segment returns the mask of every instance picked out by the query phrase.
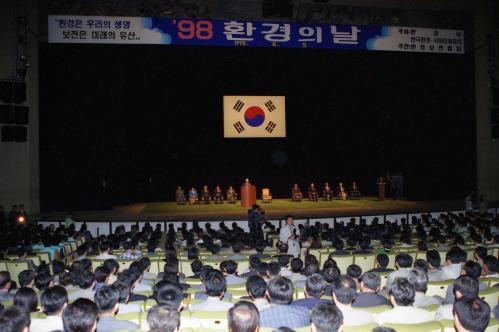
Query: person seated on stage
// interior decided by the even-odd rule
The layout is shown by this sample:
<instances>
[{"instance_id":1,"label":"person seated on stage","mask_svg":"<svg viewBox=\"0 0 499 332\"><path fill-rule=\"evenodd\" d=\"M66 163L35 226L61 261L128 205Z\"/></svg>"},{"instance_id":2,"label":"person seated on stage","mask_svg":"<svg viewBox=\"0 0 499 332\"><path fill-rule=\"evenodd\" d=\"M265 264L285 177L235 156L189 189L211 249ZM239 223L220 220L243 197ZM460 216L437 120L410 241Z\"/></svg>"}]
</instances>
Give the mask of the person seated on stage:
<instances>
[{"instance_id":1,"label":"person seated on stage","mask_svg":"<svg viewBox=\"0 0 499 332\"><path fill-rule=\"evenodd\" d=\"M300 202L302 199L302 195L303 197L301 190L298 186L299 185L295 184L294 185L292 189L292 201L295 202Z\"/></svg>"},{"instance_id":2,"label":"person seated on stage","mask_svg":"<svg viewBox=\"0 0 499 332\"><path fill-rule=\"evenodd\" d=\"M342 200L347 200L348 195L344 187L342 182L339 182L338 186L336 190L336 195L337 199Z\"/></svg>"},{"instance_id":3,"label":"person seated on stage","mask_svg":"<svg viewBox=\"0 0 499 332\"><path fill-rule=\"evenodd\" d=\"M207 186L205 185L203 188L201 195L202 202L205 204L209 204L210 202L211 197L210 192Z\"/></svg>"},{"instance_id":4,"label":"person seated on stage","mask_svg":"<svg viewBox=\"0 0 499 332\"><path fill-rule=\"evenodd\" d=\"M360 199L361 197L361 193L355 181L352 184L350 192L350 195L351 199Z\"/></svg>"},{"instance_id":5,"label":"person seated on stage","mask_svg":"<svg viewBox=\"0 0 499 332\"><path fill-rule=\"evenodd\" d=\"M315 183L311 183L308 189L308 194L310 202L311 201L318 201L318 195L317 190L314 184Z\"/></svg>"},{"instance_id":6,"label":"person seated on stage","mask_svg":"<svg viewBox=\"0 0 499 332\"><path fill-rule=\"evenodd\" d=\"M186 203L186 199L184 190L179 186L178 187L176 191L176 201L178 205L184 205Z\"/></svg>"},{"instance_id":7,"label":"person seated on stage","mask_svg":"<svg viewBox=\"0 0 499 332\"><path fill-rule=\"evenodd\" d=\"M192 187L188 194L189 202L190 205L197 204L199 199L199 196L197 190L193 187Z\"/></svg>"},{"instance_id":8,"label":"person seated on stage","mask_svg":"<svg viewBox=\"0 0 499 332\"><path fill-rule=\"evenodd\" d=\"M219 186L216 186L213 197L215 205L216 204L222 204L223 202L223 195L222 191Z\"/></svg>"},{"instance_id":9,"label":"person seated on stage","mask_svg":"<svg viewBox=\"0 0 499 332\"><path fill-rule=\"evenodd\" d=\"M228 203L235 204L237 200L237 194L233 187L231 186L229 186L228 190L227 188L227 193L226 195Z\"/></svg>"},{"instance_id":10,"label":"person seated on stage","mask_svg":"<svg viewBox=\"0 0 499 332\"><path fill-rule=\"evenodd\" d=\"M329 201L331 201L333 198L333 191L328 182L327 181L324 185L323 194L324 200Z\"/></svg>"}]
</instances>

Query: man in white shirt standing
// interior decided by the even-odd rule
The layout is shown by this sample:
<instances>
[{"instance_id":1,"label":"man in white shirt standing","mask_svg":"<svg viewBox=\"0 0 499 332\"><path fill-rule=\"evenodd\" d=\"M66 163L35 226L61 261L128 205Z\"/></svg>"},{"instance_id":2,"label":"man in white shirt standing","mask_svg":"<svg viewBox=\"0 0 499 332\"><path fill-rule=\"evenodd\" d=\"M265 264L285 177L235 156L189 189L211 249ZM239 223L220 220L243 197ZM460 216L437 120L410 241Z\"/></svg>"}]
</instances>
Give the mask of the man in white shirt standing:
<instances>
[{"instance_id":1,"label":"man in white shirt standing","mask_svg":"<svg viewBox=\"0 0 499 332\"><path fill-rule=\"evenodd\" d=\"M415 324L427 322L433 320L433 314L426 310L418 308L412 306L415 296L415 288L407 279L403 278L401 279L397 279L393 284L389 292L391 302L394 308L390 310L378 314L376 318L376 322L381 325L386 323L399 324Z\"/></svg>"},{"instance_id":2,"label":"man in white shirt standing","mask_svg":"<svg viewBox=\"0 0 499 332\"><path fill-rule=\"evenodd\" d=\"M292 216L288 215L286 218L286 224L281 227L279 237L280 242L287 244L288 248L287 254L292 256L296 258L299 257L300 251L299 240L300 236L300 232L299 228L294 225L294 221Z\"/></svg>"},{"instance_id":3,"label":"man in white shirt standing","mask_svg":"<svg viewBox=\"0 0 499 332\"><path fill-rule=\"evenodd\" d=\"M40 298L43 310L48 316L44 319L31 319L30 331L35 332L48 332L58 330L63 330L62 314L68 302L68 295L66 290L61 286L53 286L53 287L46 289L42 294Z\"/></svg>"},{"instance_id":4,"label":"man in white shirt standing","mask_svg":"<svg viewBox=\"0 0 499 332\"><path fill-rule=\"evenodd\" d=\"M357 309L352 307L352 304L357 294L356 291L356 283L352 278L346 275L342 275L333 284L333 289L332 293L334 302L343 315L343 326L356 326L374 323L374 319L371 313L367 311Z\"/></svg>"}]
</instances>

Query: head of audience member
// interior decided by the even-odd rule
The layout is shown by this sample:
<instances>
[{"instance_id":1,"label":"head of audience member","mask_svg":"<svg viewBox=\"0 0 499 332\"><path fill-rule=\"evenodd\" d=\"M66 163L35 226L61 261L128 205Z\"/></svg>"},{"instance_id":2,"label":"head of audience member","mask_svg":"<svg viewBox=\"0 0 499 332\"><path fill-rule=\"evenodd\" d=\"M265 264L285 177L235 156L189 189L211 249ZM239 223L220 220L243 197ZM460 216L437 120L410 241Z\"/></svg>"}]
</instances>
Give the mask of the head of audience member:
<instances>
[{"instance_id":1,"label":"head of audience member","mask_svg":"<svg viewBox=\"0 0 499 332\"><path fill-rule=\"evenodd\" d=\"M119 269L119 265L117 261L113 259L108 259L104 261L103 266L105 267L109 270L111 275L115 275L117 274Z\"/></svg>"},{"instance_id":2,"label":"head of audience member","mask_svg":"<svg viewBox=\"0 0 499 332\"><path fill-rule=\"evenodd\" d=\"M79 298L71 304L68 304L65 309L62 316L63 320L64 332L95 332L96 328L98 315L98 311L97 307L94 302L88 299L84 298Z\"/></svg>"},{"instance_id":3,"label":"head of audience member","mask_svg":"<svg viewBox=\"0 0 499 332\"><path fill-rule=\"evenodd\" d=\"M3 291L8 291L11 287L12 282L11 281L10 273L6 271L0 271L0 290Z\"/></svg>"},{"instance_id":4,"label":"head of audience member","mask_svg":"<svg viewBox=\"0 0 499 332\"><path fill-rule=\"evenodd\" d=\"M23 270L25 271L21 271L18 276L20 286L23 287L28 287L33 288L35 284L35 277L36 275L34 271L30 270Z\"/></svg>"},{"instance_id":5,"label":"head of audience member","mask_svg":"<svg viewBox=\"0 0 499 332\"><path fill-rule=\"evenodd\" d=\"M149 309L147 315L147 320L150 332L174 332L178 331L180 324L180 316L178 311L167 306L158 305Z\"/></svg>"},{"instance_id":6,"label":"head of audience member","mask_svg":"<svg viewBox=\"0 0 499 332\"><path fill-rule=\"evenodd\" d=\"M212 255L217 255L220 251L220 246L214 244L210 244L212 245L208 246L207 250L211 252Z\"/></svg>"},{"instance_id":7,"label":"head of audience member","mask_svg":"<svg viewBox=\"0 0 499 332\"><path fill-rule=\"evenodd\" d=\"M260 322L260 318L259 311L253 303L246 301L240 301L233 306L233 307L229 309L227 316L228 320L228 330L231 332L256 332L259 330Z\"/></svg>"},{"instance_id":8,"label":"head of audience member","mask_svg":"<svg viewBox=\"0 0 499 332\"><path fill-rule=\"evenodd\" d=\"M96 283L103 284L107 284L108 280L109 280L110 272L108 268L104 266L100 266L95 269L94 274L96 281Z\"/></svg>"},{"instance_id":9,"label":"head of audience member","mask_svg":"<svg viewBox=\"0 0 499 332\"><path fill-rule=\"evenodd\" d=\"M99 248L101 253L104 254L110 254L112 250L112 248L109 242L105 241L101 242L101 243Z\"/></svg>"},{"instance_id":10,"label":"head of audience member","mask_svg":"<svg viewBox=\"0 0 499 332\"><path fill-rule=\"evenodd\" d=\"M389 291L390 301L394 307L400 306L401 307L405 307L412 306L415 298L415 289L414 285L410 283L407 279L403 278L395 280L391 287Z\"/></svg>"},{"instance_id":11,"label":"head of audience member","mask_svg":"<svg viewBox=\"0 0 499 332\"><path fill-rule=\"evenodd\" d=\"M301 259L297 258L293 258L290 263L291 271L294 273L301 273L303 266L303 262Z\"/></svg>"},{"instance_id":12,"label":"head of audience member","mask_svg":"<svg viewBox=\"0 0 499 332\"><path fill-rule=\"evenodd\" d=\"M427 289L428 281L428 277L427 272L421 269L416 268L412 270L411 270L407 278L407 279L414 287L416 293L426 293Z\"/></svg>"},{"instance_id":13,"label":"head of audience member","mask_svg":"<svg viewBox=\"0 0 499 332\"><path fill-rule=\"evenodd\" d=\"M281 268L280 264L277 262L273 261L269 263L268 264L268 277L271 279L280 276Z\"/></svg>"},{"instance_id":14,"label":"head of audience member","mask_svg":"<svg viewBox=\"0 0 499 332\"><path fill-rule=\"evenodd\" d=\"M357 280L361 277L362 273L362 270L358 265L352 264L347 267L347 275L351 277L352 279Z\"/></svg>"},{"instance_id":15,"label":"head of audience member","mask_svg":"<svg viewBox=\"0 0 499 332\"><path fill-rule=\"evenodd\" d=\"M49 316L57 316L61 317L62 313L66 306L68 302L68 294L65 288L57 285L47 289L41 294L40 299L42 310Z\"/></svg>"},{"instance_id":16,"label":"head of audience member","mask_svg":"<svg viewBox=\"0 0 499 332\"><path fill-rule=\"evenodd\" d=\"M264 278L267 278L268 280L269 275L268 270L269 272L269 264L266 262L261 262L258 266L257 271L258 269L258 275L259 275Z\"/></svg>"},{"instance_id":17,"label":"head of audience member","mask_svg":"<svg viewBox=\"0 0 499 332\"><path fill-rule=\"evenodd\" d=\"M467 298L469 299L478 297L479 289L479 284L477 279L474 279L467 276L460 276L454 281L453 286L454 284L453 290L455 299Z\"/></svg>"},{"instance_id":18,"label":"head of audience member","mask_svg":"<svg viewBox=\"0 0 499 332\"><path fill-rule=\"evenodd\" d=\"M497 274L499 271L499 260L495 257L491 255L488 255L484 258L483 263L483 270L482 275L486 276L487 275Z\"/></svg>"},{"instance_id":19,"label":"head of audience member","mask_svg":"<svg viewBox=\"0 0 499 332\"><path fill-rule=\"evenodd\" d=\"M380 274L376 272L372 272L368 271L363 274L361 278L360 285L360 290L365 293L376 293L379 291L381 284L381 279Z\"/></svg>"},{"instance_id":20,"label":"head of audience member","mask_svg":"<svg viewBox=\"0 0 499 332\"><path fill-rule=\"evenodd\" d=\"M267 287L267 296L270 302L271 303L277 305L288 305L292 302L293 298L294 288L292 282L288 279L284 277L279 277L271 280Z\"/></svg>"},{"instance_id":21,"label":"head of audience member","mask_svg":"<svg viewBox=\"0 0 499 332\"><path fill-rule=\"evenodd\" d=\"M487 248L486 248L483 246L476 246L474 252L474 257L475 261L479 262L483 262L483 261L487 255Z\"/></svg>"},{"instance_id":22,"label":"head of audience member","mask_svg":"<svg viewBox=\"0 0 499 332\"><path fill-rule=\"evenodd\" d=\"M13 304L24 309L28 312L36 312L38 307L38 299L37 295L33 289L28 287L22 287L17 290L13 300Z\"/></svg>"},{"instance_id":23,"label":"head of audience member","mask_svg":"<svg viewBox=\"0 0 499 332\"><path fill-rule=\"evenodd\" d=\"M45 291L44 290L53 286L53 277L48 273L40 273L36 275L35 280L35 284L37 289L41 291Z\"/></svg>"},{"instance_id":24,"label":"head of audience member","mask_svg":"<svg viewBox=\"0 0 499 332\"><path fill-rule=\"evenodd\" d=\"M439 252L436 250L430 250L426 252L426 260L428 263L430 271L432 269L439 269L441 264L441 258Z\"/></svg>"},{"instance_id":25,"label":"head of audience member","mask_svg":"<svg viewBox=\"0 0 499 332\"><path fill-rule=\"evenodd\" d=\"M428 271L428 264L426 260L422 259L416 259L414 262L414 263L413 267L424 271Z\"/></svg>"},{"instance_id":26,"label":"head of audience member","mask_svg":"<svg viewBox=\"0 0 499 332\"><path fill-rule=\"evenodd\" d=\"M94 289L96 284L96 282L95 277L93 273L87 270L85 270L77 277L76 282L77 284L80 289Z\"/></svg>"},{"instance_id":27,"label":"head of audience member","mask_svg":"<svg viewBox=\"0 0 499 332\"><path fill-rule=\"evenodd\" d=\"M288 255L281 255L279 256L278 257L278 262L282 268L287 268L290 260Z\"/></svg>"},{"instance_id":28,"label":"head of audience member","mask_svg":"<svg viewBox=\"0 0 499 332\"><path fill-rule=\"evenodd\" d=\"M131 287L129 283L128 282L120 281L116 281L111 285L117 289L120 295L120 303L124 303L124 304L128 303L129 298L131 290Z\"/></svg>"},{"instance_id":29,"label":"head of audience member","mask_svg":"<svg viewBox=\"0 0 499 332\"><path fill-rule=\"evenodd\" d=\"M267 289L267 284L264 279L260 276L259 275L255 275L249 277L246 282L246 290L248 294L252 299L253 300L260 299L264 299L266 295Z\"/></svg>"},{"instance_id":30,"label":"head of audience member","mask_svg":"<svg viewBox=\"0 0 499 332\"><path fill-rule=\"evenodd\" d=\"M413 259L411 256L405 253L400 253L396 255L395 260L395 265L397 269L406 268L410 268L412 267Z\"/></svg>"},{"instance_id":31,"label":"head of audience member","mask_svg":"<svg viewBox=\"0 0 499 332\"><path fill-rule=\"evenodd\" d=\"M191 262L191 269L194 274L195 275L199 275L203 266L201 261L198 259L196 259Z\"/></svg>"},{"instance_id":32,"label":"head of audience member","mask_svg":"<svg viewBox=\"0 0 499 332\"><path fill-rule=\"evenodd\" d=\"M417 246L419 251L426 251L428 250L428 246L427 242L423 241L419 241L421 242L418 242Z\"/></svg>"},{"instance_id":33,"label":"head of audience member","mask_svg":"<svg viewBox=\"0 0 499 332\"><path fill-rule=\"evenodd\" d=\"M456 301L453 306L454 321L456 332L483 332L489 323L491 310L488 304L484 301L478 298L469 299L463 298Z\"/></svg>"},{"instance_id":34,"label":"head of audience member","mask_svg":"<svg viewBox=\"0 0 499 332\"><path fill-rule=\"evenodd\" d=\"M29 332L29 328L31 321L30 316L28 312L22 308L15 306L11 306L4 309L0 314L0 331L5 332Z\"/></svg>"},{"instance_id":35,"label":"head of audience member","mask_svg":"<svg viewBox=\"0 0 499 332\"><path fill-rule=\"evenodd\" d=\"M214 271L210 271L204 283L205 287L206 293L209 297L219 298L223 298L226 290L226 281L221 271L217 270L212 270Z\"/></svg>"},{"instance_id":36,"label":"head of audience member","mask_svg":"<svg viewBox=\"0 0 499 332\"><path fill-rule=\"evenodd\" d=\"M378 254L376 257L376 263L379 268L387 268L389 261L389 257L385 254Z\"/></svg>"},{"instance_id":37,"label":"head of audience member","mask_svg":"<svg viewBox=\"0 0 499 332\"><path fill-rule=\"evenodd\" d=\"M343 315L341 311L338 307L331 303L321 302L316 305L310 312L311 326L311 332L341 332L343 329Z\"/></svg>"},{"instance_id":38,"label":"head of audience member","mask_svg":"<svg viewBox=\"0 0 499 332\"><path fill-rule=\"evenodd\" d=\"M461 275L465 275L473 279L478 280L482 273L482 268L479 263L472 261L466 261L461 270Z\"/></svg>"},{"instance_id":39,"label":"head of audience member","mask_svg":"<svg viewBox=\"0 0 499 332\"><path fill-rule=\"evenodd\" d=\"M321 298L324 293L324 291L326 287L326 281L323 276L317 273L307 277L307 278L305 282L305 290L304 288L305 297L310 298Z\"/></svg>"},{"instance_id":40,"label":"head of audience member","mask_svg":"<svg viewBox=\"0 0 499 332\"><path fill-rule=\"evenodd\" d=\"M118 312L119 306L120 295L118 289L112 286L104 286L97 290L94 296L94 301L101 316L108 316L113 317Z\"/></svg>"},{"instance_id":41,"label":"head of audience member","mask_svg":"<svg viewBox=\"0 0 499 332\"><path fill-rule=\"evenodd\" d=\"M182 290L179 285L170 283L165 281L161 281L154 285L153 290L153 296L156 301L158 305L165 306L173 310L181 311L183 304L183 294Z\"/></svg>"},{"instance_id":42,"label":"head of audience member","mask_svg":"<svg viewBox=\"0 0 499 332\"><path fill-rule=\"evenodd\" d=\"M262 254L264 252L266 245L265 241L259 240L256 242L255 249L257 252L258 253Z\"/></svg>"},{"instance_id":43,"label":"head of audience member","mask_svg":"<svg viewBox=\"0 0 499 332\"><path fill-rule=\"evenodd\" d=\"M458 247L452 247L446 254L446 258L445 265L461 264L465 262L466 261L467 253L463 250Z\"/></svg>"},{"instance_id":44,"label":"head of audience member","mask_svg":"<svg viewBox=\"0 0 499 332\"><path fill-rule=\"evenodd\" d=\"M221 270L224 274L229 275L235 275L237 271L238 264L235 261L231 260L226 260L228 261L223 261L220 265Z\"/></svg>"},{"instance_id":45,"label":"head of audience member","mask_svg":"<svg viewBox=\"0 0 499 332\"><path fill-rule=\"evenodd\" d=\"M307 265L306 265L303 271L303 274L308 277L312 276L313 274L320 273L320 269L318 264L314 263L312 263Z\"/></svg>"},{"instance_id":46,"label":"head of audience member","mask_svg":"<svg viewBox=\"0 0 499 332\"><path fill-rule=\"evenodd\" d=\"M336 280L340 275L341 273L338 267L336 266L330 266L330 267L323 269L322 273L321 273L325 280L327 284L331 284L336 281Z\"/></svg>"},{"instance_id":47,"label":"head of audience member","mask_svg":"<svg viewBox=\"0 0 499 332\"><path fill-rule=\"evenodd\" d=\"M349 307L355 299L356 295L356 289L357 289L355 281L351 277L347 275L343 275L338 277L332 285L332 291L333 299L336 305L340 307L348 306Z\"/></svg>"}]
</instances>

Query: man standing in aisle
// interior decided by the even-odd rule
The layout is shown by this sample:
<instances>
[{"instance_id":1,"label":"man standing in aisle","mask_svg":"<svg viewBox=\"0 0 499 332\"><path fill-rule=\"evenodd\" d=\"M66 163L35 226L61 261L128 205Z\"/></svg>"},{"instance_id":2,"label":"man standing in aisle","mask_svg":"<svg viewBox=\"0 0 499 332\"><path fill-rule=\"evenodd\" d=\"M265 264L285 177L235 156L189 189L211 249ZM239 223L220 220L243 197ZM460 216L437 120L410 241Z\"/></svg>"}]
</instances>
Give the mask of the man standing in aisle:
<instances>
[{"instance_id":1,"label":"man standing in aisle","mask_svg":"<svg viewBox=\"0 0 499 332\"><path fill-rule=\"evenodd\" d=\"M293 216L289 215L286 218L286 224L280 230L279 238L280 242L288 245L288 250L287 254L292 256L298 259L300 252L300 246L299 244L300 232L299 228L294 225Z\"/></svg>"},{"instance_id":2,"label":"man standing in aisle","mask_svg":"<svg viewBox=\"0 0 499 332\"><path fill-rule=\"evenodd\" d=\"M263 232L261 226L261 221L260 206L256 204L252 205L252 209L248 211L248 224L250 232L250 235L254 240L256 244L259 241L263 241Z\"/></svg>"}]
</instances>

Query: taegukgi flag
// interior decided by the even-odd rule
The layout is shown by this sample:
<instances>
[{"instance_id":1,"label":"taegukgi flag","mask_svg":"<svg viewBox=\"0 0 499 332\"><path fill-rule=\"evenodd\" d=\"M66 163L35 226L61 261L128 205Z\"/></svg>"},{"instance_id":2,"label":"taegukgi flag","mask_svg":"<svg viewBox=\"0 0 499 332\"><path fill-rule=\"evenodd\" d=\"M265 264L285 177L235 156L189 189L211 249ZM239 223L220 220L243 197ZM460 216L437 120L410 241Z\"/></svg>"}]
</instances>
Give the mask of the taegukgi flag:
<instances>
[{"instance_id":1,"label":"taegukgi flag","mask_svg":"<svg viewBox=\"0 0 499 332\"><path fill-rule=\"evenodd\" d=\"M224 114L224 137L229 138L238 138L259 137L263 138L282 137L286 137L285 108L285 96L224 96L223 102Z\"/></svg>"}]
</instances>

